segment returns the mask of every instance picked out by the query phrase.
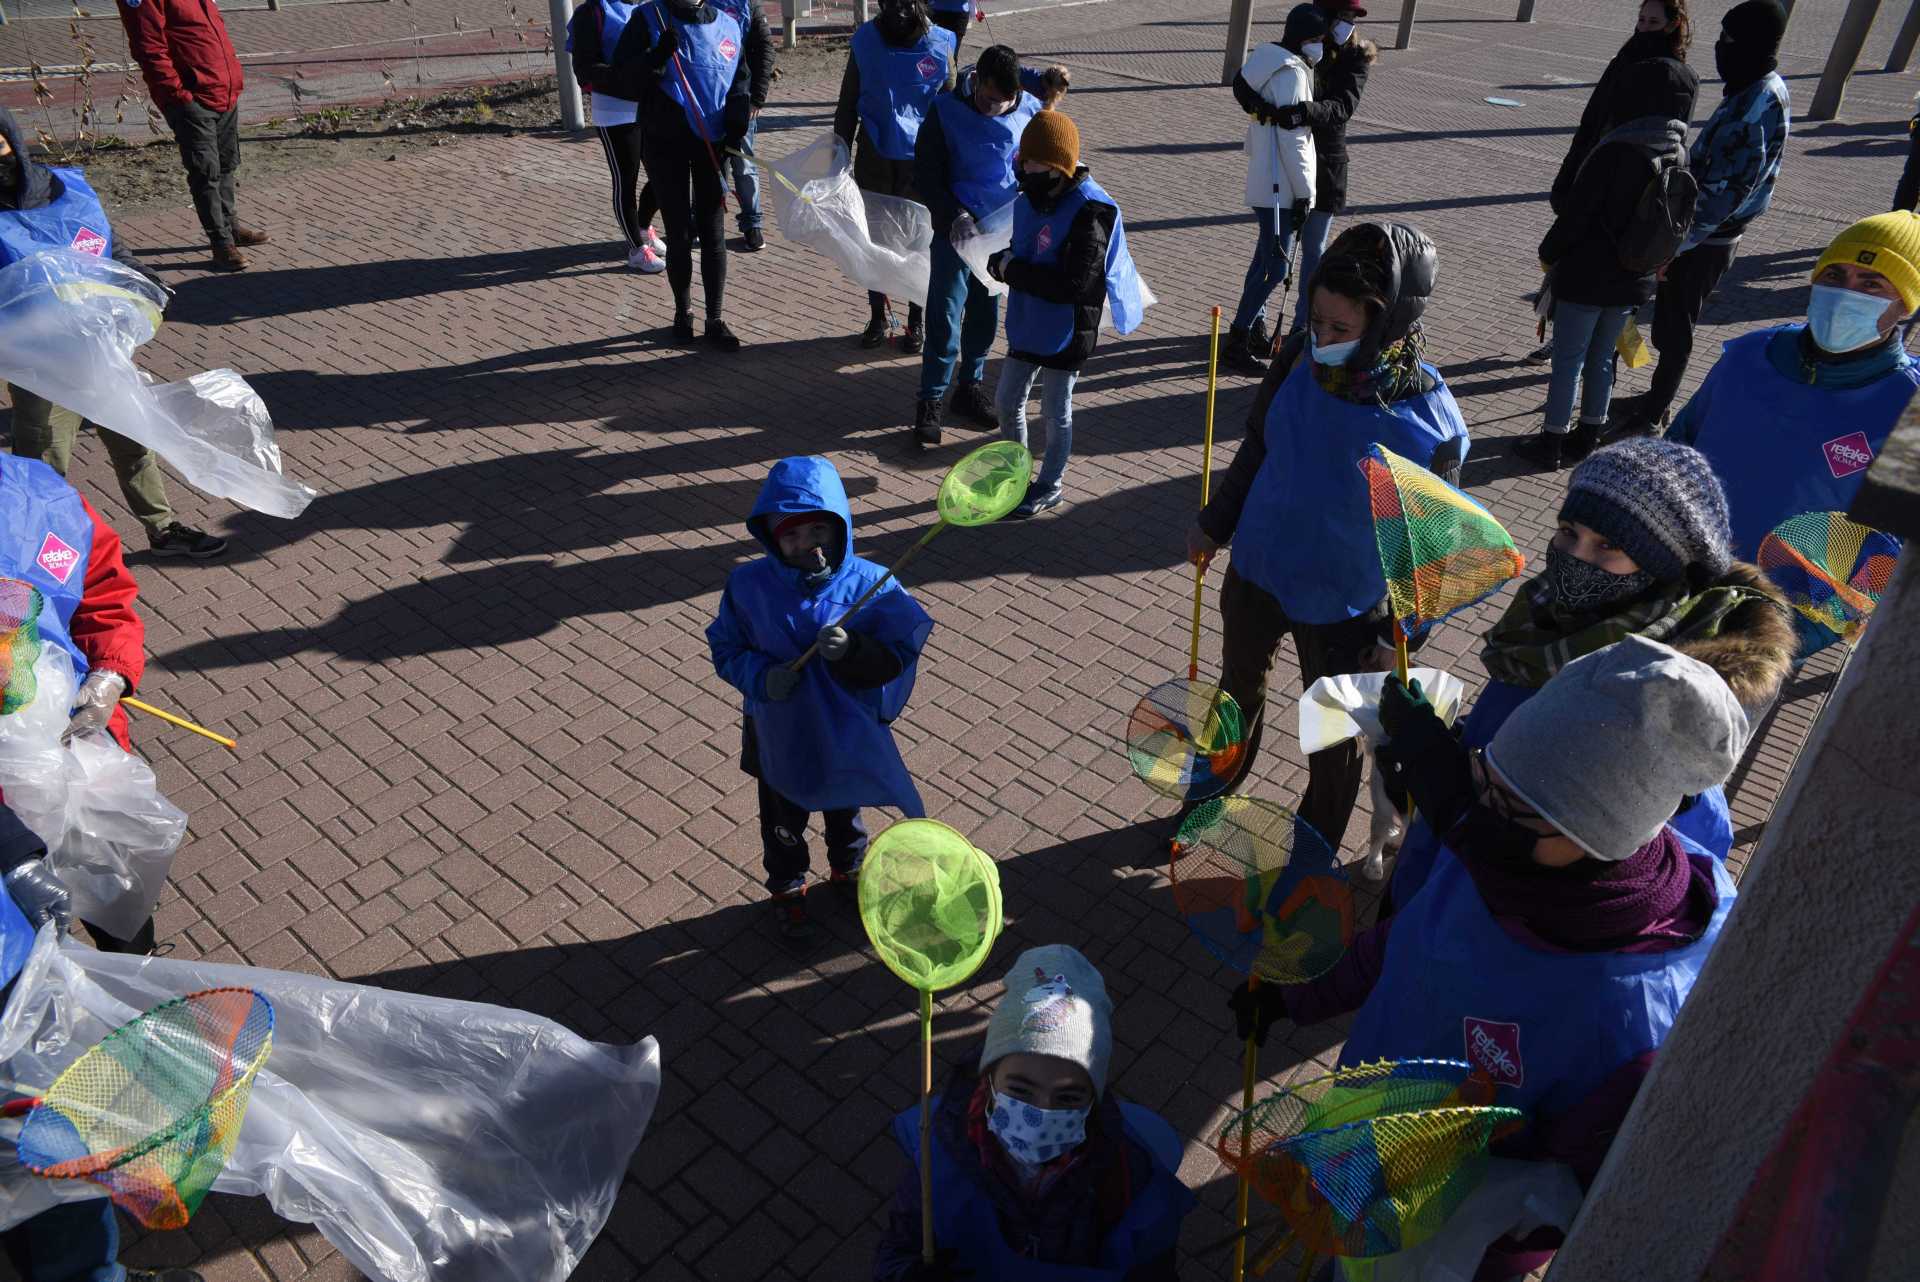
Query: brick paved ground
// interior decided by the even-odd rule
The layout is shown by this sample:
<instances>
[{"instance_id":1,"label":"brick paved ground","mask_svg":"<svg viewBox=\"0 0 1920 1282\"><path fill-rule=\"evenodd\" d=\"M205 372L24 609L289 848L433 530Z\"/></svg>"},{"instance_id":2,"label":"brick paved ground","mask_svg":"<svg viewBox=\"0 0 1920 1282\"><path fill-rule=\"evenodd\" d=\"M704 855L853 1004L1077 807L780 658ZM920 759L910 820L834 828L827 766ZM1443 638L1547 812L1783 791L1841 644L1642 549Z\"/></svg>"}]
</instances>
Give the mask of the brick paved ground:
<instances>
[{"instance_id":1,"label":"brick paved ground","mask_svg":"<svg viewBox=\"0 0 1920 1282\"><path fill-rule=\"evenodd\" d=\"M736 768L736 701L711 672L701 635L728 567L753 552L740 523L769 462L787 453L826 452L848 477L866 554L891 560L921 529L934 480L967 441L924 459L904 444L916 365L853 348L862 300L818 259L781 244L734 263L731 317L752 347L735 361L669 347L664 282L616 271L598 149L582 139L487 138L245 190L247 205L277 236L245 277L203 277L190 210L133 219L121 230L176 279L180 297L149 361L165 377L227 363L247 371L276 414L288 468L328 491L297 523L261 519L175 489L184 515L225 529L237 546L229 562L191 567L137 557L153 658L146 694L241 736L240 755L140 723L141 744L194 824L158 918L174 951L525 1006L601 1039L660 1038L669 1084L614 1216L580 1277L858 1279L900 1164L882 1128L913 1096L911 996L865 955L853 913L819 899L828 942L803 962L773 943L759 889L752 787ZM911 583L939 623L900 734L930 808L1000 859L1011 926L979 983L942 1000L936 1023L944 1063L974 1052L997 979L1021 945L1075 941L1104 969L1118 1006L1114 1085L1203 1137L1238 1091L1238 1050L1219 1005L1225 981L1175 919L1159 868L1167 808L1130 778L1115 738L1137 693L1184 662L1181 536L1197 498L1205 308L1232 302L1251 239L1240 195L1239 116L1217 86L1222 14L1194 0L1118 1L1007 20L998 35L1076 69L1073 99L1093 169L1125 207L1134 250L1162 301L1135 337L1103 346L1081 382L1071 503L1036 525L950 534L916 564ZM1531 552L1540 550L1562 484L1515 468L1508 439L1535 426L1545 371L1521 364L1548 180L1587 90L1624 28L1568 1L1535 27L1491 21L1509 2L1429 4L1415 52L1385 55L1354 126L1354 197L1363 211L1416 219L1443 248L1430 340L1476 431L1466 481ZM1844 122L1800 131L1778 196L1709 310L1708 340L1799 314L1815 247L1891 192L1911 85L1902 77L1862 76ZM139 1261L196 1262L215 1280L349 1276L325 1242L245 1201L217 1197L186 1232L139 1241ZM1822 690L1813 677L1798 687L1736 788L1743 842L1756 836ZM763 136L777 154L825 127L837 69L787 82ZM1804 101L1840 3L1802 0L1785 69ZM1187 1245L1218 1238L1232 1187L1197 1144L1181 1173L1203 1196ZM1342 1033L1322 1028L1274 1038L1261 1067L1276 1082L1330 1060ZM1432 653L1474 682L1485 607L1441 633ZM1299 758L1272 744L1256 792L1288 802L1302 782ZM74 477L123 529L131 527L95 445ZM1223 447L1230 454L1251 386L1230 380L1220 398ZM1704 4L1702 57L1723 5Z\"/></svg>"}]
</instances>

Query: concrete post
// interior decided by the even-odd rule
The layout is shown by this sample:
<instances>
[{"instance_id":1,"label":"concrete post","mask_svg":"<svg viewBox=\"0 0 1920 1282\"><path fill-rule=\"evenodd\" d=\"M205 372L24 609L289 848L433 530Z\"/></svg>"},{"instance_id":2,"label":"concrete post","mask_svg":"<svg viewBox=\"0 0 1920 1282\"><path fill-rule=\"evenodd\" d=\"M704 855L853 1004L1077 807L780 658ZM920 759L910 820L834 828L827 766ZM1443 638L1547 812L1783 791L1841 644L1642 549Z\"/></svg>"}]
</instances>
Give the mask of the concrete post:
<instances>
[{"instance_id":1,"label":"concrete post","mask_svg":"<svg viewBox=\"0 0 1920 1282\"><path fill-rule=\"evenodd\" d=\"M1813 121L1835 120L1843 98L1847 79L1851 75L1880 6L1881 0L1851 0L1842 19L1806 119Z\"/></svg>"},{"instance_id":2,"label":"concrete post","mask_svg":"<svg viewBox=\"0 0 1920 1282\"><path fill-rule=\"evenodd\" d=\"M1411 46L1411 39L1415 18L1417 0L1403 0L1395 46L1395 50L1408 50Z\"/></svg>"},{"instance_id":3,"label":"concrete post","mask_svg":"<svg viewBox=\"0 0 1920 1282\"><path fill-rule=\"evenodd\" d=\"M797 46L798 0L783 0L782 7L783 48L790 50Z\"/></svg>"},{"instance_id":4,"label":"concrete post","mask_svg":"<svg viewBox=\"0 0 1920 1282\"><path fill-rule=\"evenodd\" d=\"M1230 86L1246 59L1250 47L1253 0L1231 0L1221 83Z\"/></svg>"},{"instance_id":5,"label":"concrete post","mask_svg":"<svg viewBox=\"0 0 1920 1282\"><path fill-rule=\"evenodd\" d=\"M572 0L549 0L551 40L556 69L558 94L561 111L561 122L564 129L575 132L585 130L586 124L580 87L574 75L570 57L566 49L567 24L572 12Z\"/></svg>"},{"instance_id":6,"label":"concrete post","mask_svg":"<svg viewBox=\"0 0 1920 1282\"><path fill-rule=\"evenodd\" d=\"M865 23L870 20L870 7L869 0L856 0L855 9L855 15L856 25Z\"/></svg>"},{"instance_id":7,"label":"concrete post","mask_svg":"<svg viewBox=\"0 0 1920 1282\"><path fill-rule=\"evenodd\" d=\"M1920 0L1914 0L1897 36L1885 68L1887 72L1898 74L1906 71L1917 43L1920 39Z\"/></svg>"},{"instance_id":8,"label":"concrete post","mask_svg":"<svg viewBox=\"0 0 1920 1282\"><path fill-rule=\"evenodd\" d=\"M1516 18L1517 22L1529 23L1534 22L1535 0L1521 0Z\"/></svg>"}]
</instances>

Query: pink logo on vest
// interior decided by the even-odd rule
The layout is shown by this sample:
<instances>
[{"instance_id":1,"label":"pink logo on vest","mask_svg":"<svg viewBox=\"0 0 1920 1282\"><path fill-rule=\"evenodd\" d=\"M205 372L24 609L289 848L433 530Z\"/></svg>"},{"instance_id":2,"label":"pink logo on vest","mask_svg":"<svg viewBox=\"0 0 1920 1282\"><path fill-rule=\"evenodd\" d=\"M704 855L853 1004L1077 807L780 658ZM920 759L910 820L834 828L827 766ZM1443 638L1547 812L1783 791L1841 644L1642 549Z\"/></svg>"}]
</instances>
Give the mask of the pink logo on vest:
<instances>
[{"instance_id":1,"label":"pink logo on vest","mask_svg":"<svg viewBox=\"0 0 1920 1282\"><path fill-rule=\"evenodd\" d=\"M1826 461L1832 475L1836 478L1842 478L1867 468L1873 461L1873 453L1864 432L1855 432L1849 435L1826 442L1822 447Z\"/></svg>"},{"instance_id":2,"label":"pink logo on vest","mask_svg":"<svg viewBox=\"0 0 1920 1282\"><path fill-rule=\"evenodd\" d=\"M735 41L730 37L726 37L720 42L718 49L723 59L728 62L733 61L737 54L738 47Z\"/></svg>"},{"instance_id":3,"label":"pink logo on vest","mask_svg":"<svg viewBox=\"0 0 1920 1282\"><path fill-rule=\"evenodd\" d=\"M944 61L930 54L922 56L916 64L917 71L923 79L930 80L943 77L945 66Z\"/></svg>"},{"instance_id":4,"label":"pink logo on vest","mask_svg":"<svg viewBox=\"0 0 1920 1282\"><path fill-rule=\"evenodd\" d=\"M1053 232L1050 224L1043 224L1036 235L1036 242L1037 250L1043 253L1047 251L1053 242Z\"/></svg>"},{"instance_id":5,"label":"pink logo on vest","mask_svg":"<svg viewBox=\"0 0 1920 1282\"><path fill-rule=\"evenodd\" d=\"M80 561L80 553L53 532L48 531L36 559L38 564L57 581L65 585Z\"/></svg>"},{"instance_id":6,"label":"pink logo on vest","mask_svg":"<svg viewBox=\"0 0 1920 1282\"><path fill-rule=\"evenodd\" d=\"M94 256L103 256L107 248L107 237L84 226L76 233L69 247L77 252Z\"/></svg>"},{"instance_id":7,"label":"pink logo on vest","mask_svg":"<svg viewBox=\"0 0 1920 1282\"><path fill-rule=\"evenodd\" d=\"M1463 1021L1465 1059L1476 1067L1484 1071L1499 1085L1518 1087L1524 1083L1524 1069L1520 1052L1520 1025L1467 1017Z\"/></svg>"}]
</instances>

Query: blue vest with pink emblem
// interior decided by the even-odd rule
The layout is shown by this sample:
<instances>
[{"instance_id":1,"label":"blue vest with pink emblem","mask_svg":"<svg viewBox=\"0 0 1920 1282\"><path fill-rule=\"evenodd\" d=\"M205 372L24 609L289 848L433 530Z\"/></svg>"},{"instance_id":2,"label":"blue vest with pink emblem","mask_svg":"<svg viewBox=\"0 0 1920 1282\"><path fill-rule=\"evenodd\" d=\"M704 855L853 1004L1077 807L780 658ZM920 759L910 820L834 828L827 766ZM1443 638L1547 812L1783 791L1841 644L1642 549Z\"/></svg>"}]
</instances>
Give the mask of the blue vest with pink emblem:
<instances>
[{"instance_id":1,"label":"blue vest with pink emblem","mask_svg":"<svg viewBox=\"0 0 1920 1282\"><path fill-rule=\"evenodd\" d=\"M1141 281L1127 247L1124 229L1115 201L1089 176L1083 176L1077 185L1061 197L1050 212L1043 214L1024 196L1016 201L1011 247L1014 258L1049 267L1059 262L1076 216L1090 200L1116 206L1116 213L1106 257L1107 296L1115 329L1124 336L1138 326L1144 311ZM1077 307L1071 303L1053 302L1015 289L1009 296L1007 315L1008 345L1016 351L1050 356L1065 349L1074 339Z\"/></svg>"},{"instance_id":2,"label":"blue vest with pink emblem","mask_svg":"<svg viewBox=\"0 0 1920 1282\"><path fill-rule=\"evenodd\" d=\"M865 143L890 161L912 160L919 129L935 97L941 92L958 49L955 34L932 24L917 43L902 49L888 44L872 21L857 28L852 41L852 54L859 72L860 89L858 107Z\"/></svg>"},{"instance_id":3,"label":"blue vest with pink emblem","mask_svg":"<svg viewBox=\"0 0 1920 1282\"><path fill-rule=\"evenodd\" d=\"M66 249L103 258L112 252L112 232L99 199L78 168L52 168L61 191L49 204L33 209L0 211L0 268L46 249Z\"/></svg>"},{"instance_id":4,"label":"blue vest with pink emblem","mask_svg":"<svg viewBox=\"0 0 1920 1282\"><path fill-rule=\"evenodd\" d=\"M743 35L739 22L724 10L717 10L713 22L688 23L671 14L658 0L643 7L651 30L657 37L670 22L677 33L678 49L661 73L661 88L683 110L695 134L717 145L725 135L724 108L741 56Z\"/></svg>"},{"instance_id":5,"label":"blue vest with pink emblem","mask_svg":"<svg viewBox=\"0 0 1920 1282\"><path fill-rule=\"evenodd\" d=\"M94 524L76 490L46 463L9 454L0 454L0 576L24 581L40 593L44 601L37 625L42 640L63 647L73 659L76 683L85 679L89 664L70 636L70 622L81 601L93 539Z\"/></svg>"},{"instance_id":6,"label":"blue vest with pink emblem","mask_svg":"<svg viewBox=\"0 0 1920 1282\"><path fill-rule=\"evenodd\" d=\"M948 149L951 193L978 221L1003 208L1013 199L1017 189L1013 160L1026 125L1042 108L1038 99L1023 90L1011 111L999 116L986 116L974 107L966 90L972 81L964 79L954 92L940 94L934 101Z\"/></svg>"},{"instance_id":7,"label":"blue vest with pink emblem","mask_svg":"<svg viewBox=\"0 0 1920 1282\"><path fill-rule=\"evenodd\" d=\"M1338 1061L1342 1067L1384 1059L1461 1058L1485 1070L1504 1090L1500 1101L1539 1117L1559 1117L1592 1093L1619 1067L1662 1044L1722 928L1736 891L1723 866L1682 837L1689 858L1711 870L1719 901L1701 937L1675 950L1651 953L1553 953L1523 944L1496 922L1459 858L1441 857L1424 887L1396 913L1379 981L1360 1010Z\"/></svg>"}]
</instances>

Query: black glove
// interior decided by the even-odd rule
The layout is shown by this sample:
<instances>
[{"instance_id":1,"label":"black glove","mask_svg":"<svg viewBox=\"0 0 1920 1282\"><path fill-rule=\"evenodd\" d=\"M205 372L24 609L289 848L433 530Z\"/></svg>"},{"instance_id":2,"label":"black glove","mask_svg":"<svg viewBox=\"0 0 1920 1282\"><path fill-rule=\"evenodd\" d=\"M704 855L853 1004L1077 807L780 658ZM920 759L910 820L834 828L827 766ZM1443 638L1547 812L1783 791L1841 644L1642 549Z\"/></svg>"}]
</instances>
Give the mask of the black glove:
<instances>
[{"instance_id":1,"label":"black glove","mask_svg":"<svg viewBox=\"0 0 1920 1282\"><path fill-rule=\"evenodd\" d=\"M1301 127L1306 123L1305 111L1301 105L1296 104L1269 109L1265 122L1282 128L1293 129Z\"/></svg>"},{"instance_id":2,"label":"black glove","mask_svg":"<svg viewBox=\"0 0 1920 1282\"><path fill-rule=\"evenodd\" d=\"M1309 202L1305 199L1301 199L1294 202L1289 212L1289 220L1292 231L1296 236L1303 232L1309 216Z\"/></svg>"},{"instance_id":3,"label":"black glove","mask_svg":"<svg viewBox=\"0 0 1920 1282\"><path fill-rule=\"evenodd\" d=\"M1234 1014L1238 1036L1243 1040L1251 1036L1257 1045L1264 1046L1269 1029L1277 1021L1287 1017L1288 1013L1280 989L1274 984L1260 984L1251 988L1245 979L1236 981L1229 994L1228 1003Z\"/></svg>"},{"instance_id":4,"label":"black glove","mask_svg":"<svg viewBox=\"0 0 1920 1282\"><path fill-rule=\"evenodd\" d=\"M929 1263L918 1257L900 1277L900 1282L954 1282L974 1276L974 1270L958 1267L958 1252L956 1248L937 1248L933 1262Z\"/></svg>"},{"instance_id":5,"label":"black glove","mask_svg":"<svg viewBox=\"0 0 1920 1282\"><path fill-rule=\"evenodd\" d=\"M1405 685L1394 675L1388 675L1381 694L1380 721L1389 741L1376 751L1376 763L1387 783L1390 796L1412 799L1436 833L1446 833L1465 813L1476 797L1470 766L1470 754L1426 699L1417 680Z\"/></svg>"},{"instance_id":6,"label":"black glove","mask_svg":"<svg viewBox=\"0 0 1920 1282\"><path fill-rule=\"evenodd\" d=\"M37 930L51 920L60 933L65 933L71 924L72 906L70 889L42 858L32 858L20 862L5 874L3 883L6 892L13 900L31 927Z\"/></svg>"},{"instance_id":7,"label":"black glove","mask_svg":"<svg viewBox=\"0 0 1920 1282\"><path fill-rule=\"evenodd\" d=\"M675 28L668 24L655 38L653 46L646 55L647 60L655 69L664 66L678 50L678 36Z\"/></svg>"},{"instance_id":8,"label":"black glove","mask_svg":"<svg viewBox=\"0 0 1920 1282\"><path fill-rule=\"evenodd\" d=\"M780 702L789 699L800 683L802 674L783 664L776 664L767 670L764 679L766 697L769 701Z\"/></svg>"},{"instance_id":9,"label":"black glove","mask_svg":"<svg viewBox=\"0 0 1920 1282\"><path fill-rule=\"evenodd\" d=\"M988 273L997 281L1005 282L1006 278L1005 274L1007 265L1012 257L1011 248L997 252L990 257L987 264Z\"/></svg>"}]
</instances>

